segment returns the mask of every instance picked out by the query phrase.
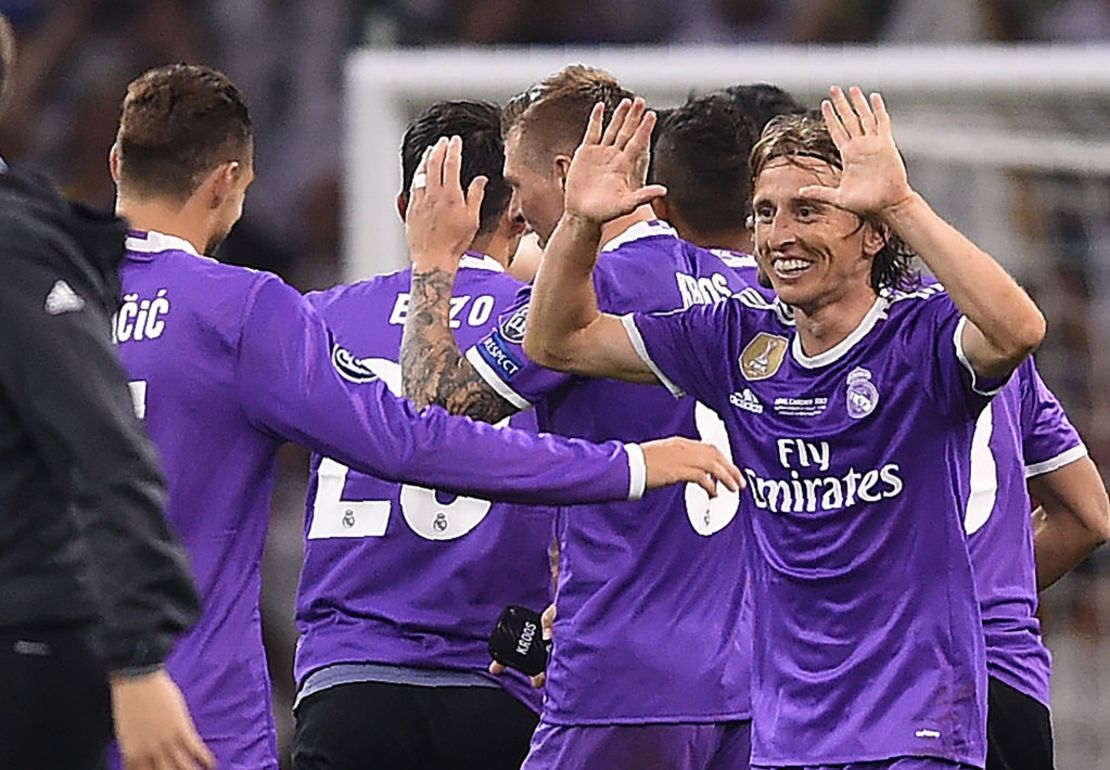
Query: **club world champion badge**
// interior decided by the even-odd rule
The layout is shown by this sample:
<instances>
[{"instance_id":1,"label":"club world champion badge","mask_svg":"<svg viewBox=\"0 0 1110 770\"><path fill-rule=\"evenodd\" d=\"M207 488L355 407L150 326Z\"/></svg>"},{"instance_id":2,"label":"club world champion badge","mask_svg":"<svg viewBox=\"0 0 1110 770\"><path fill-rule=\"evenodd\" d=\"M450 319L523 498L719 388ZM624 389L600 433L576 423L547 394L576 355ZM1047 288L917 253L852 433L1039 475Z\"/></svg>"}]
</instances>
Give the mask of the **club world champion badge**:
<instances>
[{"instance_id":1,"label":"club world champion badge","mask_svg":"<svg viewBox=\"0 0 1110 770\"><path fill-rule=\"evenodd\" d=\"M871 381L872 375L868 369L857 367L850 372L847 378L847 389L846 398L848 415L855 419L861 419L872 413L878 405L879 394L875 384Z\"/></svg>"},{"instance_id":2,"label":"club world champion badge","mask_svg":"<svg viewBox=\"0 0 1110 770\"><path fill-rule=\"evenodd\" d=\"M744 349L739 359L739 364L744 377L750 381L757 381L772 377L782 365L789 341L784 337L760 332Z\"/></svg>"}]
</instances>

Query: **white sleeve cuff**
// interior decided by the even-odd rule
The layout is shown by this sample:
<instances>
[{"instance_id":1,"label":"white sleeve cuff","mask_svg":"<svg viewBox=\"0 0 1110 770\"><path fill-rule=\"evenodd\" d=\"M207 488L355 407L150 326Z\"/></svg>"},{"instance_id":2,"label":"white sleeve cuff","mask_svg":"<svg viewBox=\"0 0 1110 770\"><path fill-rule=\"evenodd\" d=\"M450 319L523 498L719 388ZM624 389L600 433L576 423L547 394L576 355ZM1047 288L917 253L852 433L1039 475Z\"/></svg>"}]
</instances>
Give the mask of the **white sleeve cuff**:
<instances>
[{"instance_id":1,"label":"white sleeve cuff","mask_svg":"<svg viewBox=\"0 0 1110 770\"><path fill-rule=\"evenodd\" d=\"M1041 462L1026 466L1025 471L1026 478L1030 478L1051 472L1077 461L1088 455L1088 450L1084 444L1078 445L1052 458Z\"/></svg>"},{"instance_id":2,"label":"white sleeve cuff","mask_svg":"<svg viewBox=\"0 0 1110 770\"><path fill-rule=\"evenodd\" d=\"M621 322L625 329L630 342L637 354L658 380L664 386L677 398L685 397L686 393L676 384L668 378L664 374L649 355L642 337L636 325L632 314L627 314L620 317Z\"/></svg>"},{"instance_id":3,"label":"white sleeve cuff","mask_svg":"<svg viewBox=\"0 0 1110 770\"><path fill-rule=\"evenodd\" d=\"M628 499L634 501L641 499L646 489L646 463L642 447L635 443L625 443L625 447L628 459L630 478Z\"/></svg>"},{"instance_id":4,"label":"white sleeve cuff","mask_svg":"<svg viewBox=\"0 0 1110 770\"><path fill-rule=\"evenodd\" d=\"M484 359L475 345L466 352L465 357L482 379L488 385L504 399L519 411L527 410L532 404L508 385Z\"/></svg>"}]
</instances>

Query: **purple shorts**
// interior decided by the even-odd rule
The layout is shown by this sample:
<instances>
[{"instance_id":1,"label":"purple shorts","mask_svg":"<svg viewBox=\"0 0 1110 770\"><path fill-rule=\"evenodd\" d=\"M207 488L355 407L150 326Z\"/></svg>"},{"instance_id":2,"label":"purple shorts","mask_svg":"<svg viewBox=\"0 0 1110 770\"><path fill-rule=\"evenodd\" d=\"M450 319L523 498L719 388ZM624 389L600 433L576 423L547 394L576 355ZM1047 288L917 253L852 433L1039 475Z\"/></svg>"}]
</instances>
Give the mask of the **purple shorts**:
<instances>
[{"instance_id":1,"label":"purple shorts","mask_svg":"<svg viewBox=\"0 0 1110 770\"><path fill-rule=\"evenodd\" d=\"M746 720L711 724L668 724L589 726L564 726L541 722L532 739L530 751L521 770L674 770L748 770L751 748L751 722Z\"/></svg>"},{"instance_id":2,"label":"purple shorts","mask_svg":"<svg viewBox=\"0 0 1110 770\"><path fill-rule=\"evenodd\" d=\"M761 765L757 766L758 770L979 770L975 766L947 761L942 759L925 757L903 757L881 761L852 763L844 765L768 766Z\"/></svg>"}]
</instances>

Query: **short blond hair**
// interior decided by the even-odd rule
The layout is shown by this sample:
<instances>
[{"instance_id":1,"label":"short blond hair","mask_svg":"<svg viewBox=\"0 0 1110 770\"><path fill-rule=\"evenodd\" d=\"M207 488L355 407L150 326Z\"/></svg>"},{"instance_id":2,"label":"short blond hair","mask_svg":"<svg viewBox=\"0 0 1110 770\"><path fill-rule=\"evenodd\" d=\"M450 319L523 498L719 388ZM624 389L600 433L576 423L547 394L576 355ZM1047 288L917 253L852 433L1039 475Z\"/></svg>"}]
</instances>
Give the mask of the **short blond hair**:
<instances>
[{"instance_id":1,"label":"short blond hair","mask_svg":"<svg viewBox=\"0 0 1110 770\"><path fill-rule=\"evenodd\" d=\"M632 99L634 94L621 86L612 74L604 70L579 64L567 66L510 100L503 111L502 130L506 137L513 131L537 137L555 152L571 152L581 140L594 105L600 102L605 104L606 118L610 116L623 99Z\"/></svg>"}]
</instances>

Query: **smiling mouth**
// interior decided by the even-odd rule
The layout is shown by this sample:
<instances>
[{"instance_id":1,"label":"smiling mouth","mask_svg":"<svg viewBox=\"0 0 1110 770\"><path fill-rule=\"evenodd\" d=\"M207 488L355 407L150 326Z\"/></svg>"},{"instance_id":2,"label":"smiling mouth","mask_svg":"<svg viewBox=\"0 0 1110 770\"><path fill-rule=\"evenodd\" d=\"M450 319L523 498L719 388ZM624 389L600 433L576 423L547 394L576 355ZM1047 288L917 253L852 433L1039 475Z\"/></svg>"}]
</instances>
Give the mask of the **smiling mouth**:
<instances>
[{"instance_id":1,"label":"smiling mouth","mask_svg":"<svg viewBox=\"0 0 1110 770\"><path fill-rule=\"evenodd\" d=\"M813 265L813 263L805 260L789 257L777 258L772 261L772 267L773 271L777 277L788 280L796 278L807 272Z\"/></svg>"}]
</instances>

